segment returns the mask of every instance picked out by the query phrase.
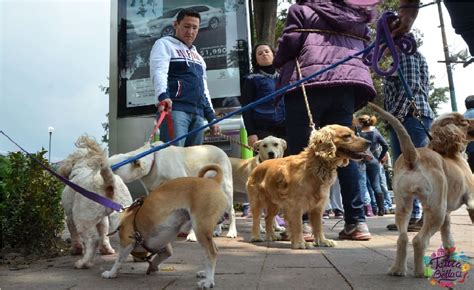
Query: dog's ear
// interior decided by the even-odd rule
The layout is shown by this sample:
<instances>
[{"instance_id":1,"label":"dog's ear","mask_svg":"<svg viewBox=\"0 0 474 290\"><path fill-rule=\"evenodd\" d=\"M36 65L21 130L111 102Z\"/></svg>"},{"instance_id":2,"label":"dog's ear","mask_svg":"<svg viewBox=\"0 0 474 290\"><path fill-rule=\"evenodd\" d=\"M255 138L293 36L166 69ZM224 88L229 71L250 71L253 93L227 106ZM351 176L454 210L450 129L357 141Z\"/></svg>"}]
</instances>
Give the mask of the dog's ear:
<instances>
[{"instance_id":1,"label":"dog's ear","mask_svg":"<svg viewBox=\"0 0 474 290\"><path fill-rule=\"evenodd\" d=\"M252 145L254 146L252 146L255 151L259 151L259 147L262 141L263 140L259 140L257 141Z\"/></svg>"},{"instance_id":2,"label":"dog's ear","mask_svg":"<svg viewBox=\"0 0 474 290\"><path fill-rule=\"evenodd\" d=\"M137 167L141 169L144 169L144 165L142 161L139 159L136 160L132 162L134 163L132 163L135 168L137 168Z\"/></svg>"},{"instance_id":3,"label":"dog's ear","mask_svg":"<svg viewBox=\"0 0 474 290\"><path fill-rule=\"evenodd\" d=\"M316 131L311 132L310 140L308 146L310 148L315 152L315 155L326 159L331 158L335 158L337 149L333 141L333 131L329 128L323 128Z\"/></svg>"},{"instance_id":4,"label":"dog's ear","mask_svg":"<svg viewBox=\"0 0 474 290\"><path fill-rule=\"evenodd\" d=\"M286 150L287 148L287 143L284 139L280 139L280 142L283 149Z\"/></svg>"},{"instance_id":5,"label":"dog's ear","mask_svg":"<svg viewBox=\"0 0 474 290\"><path fill-rule=\"evenodd\" d=\"M431 140L429 146L435 151L443 155L449 156L453 156L464 150L467 143L466 137L464 132L454 124L448 124L442 127L438 126L432 132L433 140Z\"/></svg>"}]
</instances>

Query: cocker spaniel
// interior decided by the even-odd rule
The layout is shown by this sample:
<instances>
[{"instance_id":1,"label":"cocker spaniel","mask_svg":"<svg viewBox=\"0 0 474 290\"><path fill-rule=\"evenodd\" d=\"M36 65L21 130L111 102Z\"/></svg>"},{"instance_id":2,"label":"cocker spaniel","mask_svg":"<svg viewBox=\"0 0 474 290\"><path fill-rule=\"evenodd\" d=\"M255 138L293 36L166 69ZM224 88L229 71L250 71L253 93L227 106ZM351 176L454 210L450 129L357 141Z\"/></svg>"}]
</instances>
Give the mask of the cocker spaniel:
<instances>
[{"instance_id":1,"label":"cocker spaniel","mask_svg":"<svg viewBox=\"0 0 474 290\"><path fill-rule=\"evenodd\" d=\"M285 213L285 218L288 222L291 244L293 249L305 249L311 246L304 241L301 216L304 212L308 212L310 216L310 221L315 239L314 245L335 246L335 242L325 238L322 229L322 215L328 201L330 188L335 181L338 167L348 165L350 159L361 159L365 157L370 142L363 138L356 136L350 128L338 125L328 125L319 130L315 131L311 134L308 146L299 154L277 159L266 160L258 165L253 171L247 183L247 189L253 217L252 241L262 241L259 230L259 213L265 208L267 214L265 218L266 234L266 240L270 241L279 239L275 234L271 223L281 206Z\"/></svg>"}]
</instances>

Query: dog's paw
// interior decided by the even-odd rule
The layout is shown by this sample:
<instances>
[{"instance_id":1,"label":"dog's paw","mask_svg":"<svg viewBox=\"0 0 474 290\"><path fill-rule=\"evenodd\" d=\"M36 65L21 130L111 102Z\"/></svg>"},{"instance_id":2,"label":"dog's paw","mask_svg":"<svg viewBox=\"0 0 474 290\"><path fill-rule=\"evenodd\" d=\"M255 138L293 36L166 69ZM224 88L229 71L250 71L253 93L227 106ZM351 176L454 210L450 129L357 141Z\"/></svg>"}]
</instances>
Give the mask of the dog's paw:
<instances>
[{"instance_id":1,"label":"dog's paw","mask_svg":"<svg viewBox=\"0 0 474 290\"><path fill-rule=\"evenodd\" d=\"M307 249L311 247L310 243L308 243L303 241L301 242L292 242L292 249Z\"/></svg>"},{"instance_id":2,"label":"dog's paw","mask_svg":"<svg viewBox=\"0 0 474 290\"><path fill-rule=\"evenodd\" d=\"M388 274L393 276L397 276L402 277L406 276L406 269L403 269L399 267L393 266L390 269Z\"/></svg>"},{"instance_id":3,"label":"dog's paw","mask_svg":"<svg viewBox=\"0 0 474 290\"><path fill-rule=\"evenodd\" d=\"M263 242L263 239L260 237L253 237L249 240L252 242Z\"/></svg>"},{"instance_id":4,"label":"dog's paw","mask_svg":"<svg viewBox=\"0 0 474 290\"><path fill-rule=\"evenodd\" d=\"M266 236L266 240L270 242L274 241L278 241L282 239L279 235L273 234L272 235L268 235Z\"/></svg>"},{"instance_id":5,"label":"dog's paw","mask_svg":"<svg viewBox=\"0 0 474 290\"><path fill-rule=\"evenodd\" d=\"M213 233L214 236L217 237L218 237L222 235L222 230L219 226L219 228L216 228Z\"/></svg>"},{"instance_id":6,"label":"dog's paw","mask_svg":"<svg viewBox=\"0 0 474 290\"><path fill-rule=\"evenodd\" d=\"M329 239L322 239L320 240L315 240L314 244L312 245L319 247L334 247L338 244L333 240Z\"/></svg>"},{"instance_id":7,"label":"dog's paw","mask_svg":"<svg viewBox=\"0 0 474 290\"><path fill-rule=\"evenodd\" d=\"M115 250L109 245L102 245L99 250L100 254L103 255L111 255L115 253Z\"/></svg>"},{"instance_id":8,"label":"dog's paw","mask_svg":"<svg viewBox=\"0 0 474 290\"><path fill-rule=\"evenodd\" d=\"M277 232L283 232L287 229L286 228L282 226L278 226L278 225L274 227L274 230Z\"/></svg>"},{"instance_id":9,"label":"dog's paw","mask_svg":"<svg viewBox=\"0 0 474 290\"><path fill-rule=\"evenodd\" d=\"M209 281L206 279L199 281L197 284L200 289L213 288L215 285L214 281Z\"/></svg>"},{"instance_id":10,"label":"dog's paw","mask_svg":"<svg viewBox=\"0 0 474 290\"><path fill-rule=\"evenodd\" d=\"M237 232L234 228L234 230L229 230L227 234L227 237L230 238L237 238Z\"/></svg>"},{"instance_id":11,"label":"dog's paw","mask_svg":"<svg viewBox=\"0 0 474 290\"><path fill-rule=\"evenodd\" d=\"M110 271L105 271L101 274L102 278L109 279L115 278L117 277L117 273L113 273Z\"/></svg>"},{"instance_id":12,"label":"dog's paw","mask_svg":"<svg viewBox=\"0 0 474 290\"><path fill-rule=\"evenodd\" d=\"M414 274L415 278L425 278L425 275L423 271L419 272L421 271L415 271Z\"/></svg>"},{"instance_id":13,"label":"dog's paw","mask_svg":"<svg viewBox=\"0 0 474 290\"><path fill-rule=\"evenodd\" d=\"M93 264L90 262L86 262L81 259L77 261L76 261L74 265L75 268L78 269L87 269L91 267L92 267Z\"/></svg>"},{"instance_id":14,"label":"dog's paw","mask_svg":"<svg viewBox=\"0 0 474 290\"><path fill-rule=\"evenodd\" d=\"M201 270L201 271L196 272L196 277L199 278L205 278L206 276L206 272L205 270Z\"/></svg>"},{"instance_id":15,"label":"dog's paw","mask_svg":"<svg viewBox=\"0 0 474 290\"><path fill-rule=\"evenodd\" d=\"M193 242L197 242L197 239L195 234L193 230L192 232L190 232L187 236L186 241Z\"/></svg>"}]
</instances>

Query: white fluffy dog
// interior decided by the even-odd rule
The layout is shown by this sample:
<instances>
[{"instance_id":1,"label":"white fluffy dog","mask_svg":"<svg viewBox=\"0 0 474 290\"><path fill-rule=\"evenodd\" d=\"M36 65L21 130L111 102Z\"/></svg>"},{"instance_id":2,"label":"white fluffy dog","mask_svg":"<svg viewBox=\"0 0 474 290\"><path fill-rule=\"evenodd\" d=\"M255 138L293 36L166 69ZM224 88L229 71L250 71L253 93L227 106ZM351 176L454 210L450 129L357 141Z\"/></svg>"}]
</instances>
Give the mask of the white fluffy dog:
<instances>
[{"instance_id":1,"label":"white fluffy dog","mask_svg":"<svg viewBox=\"0 0 474 290\"><path fill-rule=\"evenodd\" d=\"M147 155L133 162L119 168L114 172L118 175L127 183L137 180L140 180L146 189L150 192L164 182L181 177L194 177L198 176L199 170L206 165L213 163L219 165L223 172L223 176L222 189L227 198L228 206L226 211L229 215L230 221L229 229L227 237L232 238L237 237L235 214L233 206L233 192L232 169L229 159L224 151L216 146L208 145L197 145L199 146L183 147L171 146ZM109 159L109 164L113 165L130 158L151 148L150 144L146 144L140 148L127 153L113 155ZM189 233L188 240L197 241L193 233ZM156 142L151 145L156 146L164 143L160 142ZM220 227L219 227L216 234L220 234Z\"/></svg>"},{"instance_id":2,"label":"white fluffy dog","mask_svg":"<svg viewBox=\"0 0 474 290\"><path fill-rule=\"evenodd\" d=\"M117 218L118 225L118 214L111 209L105 207L87 198L67 186L63 189L62 202L65 212L67 225L71 235L72 245L72 254L80 255L84 252L84 256L75 263L75 269L88 268L92 266L95 253L100 243L100 252L103 254L113 254L114 250L111 246L107 235L109 226L108 217ZM82 136L74 143L78 149L67 157L59 170L60 174L74 183L90 191L104 196L125 207L133 203L129 190L120 177L114 174L108 165L108 163L105 153L96 141L86 136Z\"/></svg>"}]
</instances>

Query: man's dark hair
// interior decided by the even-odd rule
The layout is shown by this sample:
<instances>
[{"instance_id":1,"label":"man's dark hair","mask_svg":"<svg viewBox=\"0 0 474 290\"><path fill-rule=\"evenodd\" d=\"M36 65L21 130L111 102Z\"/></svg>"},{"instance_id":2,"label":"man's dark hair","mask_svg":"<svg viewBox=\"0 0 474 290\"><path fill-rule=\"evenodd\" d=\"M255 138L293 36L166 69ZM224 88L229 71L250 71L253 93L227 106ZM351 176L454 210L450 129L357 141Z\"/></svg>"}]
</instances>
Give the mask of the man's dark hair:
<instances>
[{"instance_id":1,"label":"man's dark hair","mask_svg":"<svg viewBox=\"0 0 474 290\"><path fill-rule=\"evenodd\" d=\"M178 23L186 17L186 16L198 18L200 22L201 20L201 18L199 13L191 9L186 9L187 8L180 10L180 11L177 16L177 19L176 19Z\"/></svg>"},{"instance_id":2,"label":"man's dark hair","mask_svg":"<svg viewBox=\"0 0 474 290\"><path fill-rule=\"evenodd\" d=\"M469 109L474 108L474 95L472 95L468 96L465 100L465 105L467 109Z\"/></svg>"}]
</instances>

